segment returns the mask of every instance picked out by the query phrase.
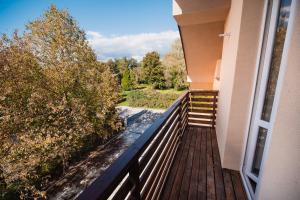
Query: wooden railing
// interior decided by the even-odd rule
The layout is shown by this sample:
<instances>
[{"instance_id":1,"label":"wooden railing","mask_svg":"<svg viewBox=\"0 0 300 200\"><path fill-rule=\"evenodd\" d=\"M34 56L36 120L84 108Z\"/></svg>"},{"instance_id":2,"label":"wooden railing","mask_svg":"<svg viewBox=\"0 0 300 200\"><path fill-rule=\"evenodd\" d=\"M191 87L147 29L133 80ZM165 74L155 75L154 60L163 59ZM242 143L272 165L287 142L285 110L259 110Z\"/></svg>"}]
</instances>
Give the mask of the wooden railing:
<instances>
[{"instance_id":1,"label":"wooden railing","mask_svg":"<svg viewBox=\"0 0 300 200\"><path fill-rule=\"evenodd\" d=\"M189 93L189 105L188 120L188 124L191 125L200 126L215 127L215 122L217 110L218 96L218 91L214 91L210 90L209 91L199 90L191 90Z\"/></svg>"},{"instance_id":2,"label":"wooden railing","mask_svg":"<svg viewBox=\"0 0 300 200\"><path fill-rule=\"evenodd\" d=\"M190 91L185 93L159 118L138 138L136 142L129 147L110 167L85 190L81 193L77 199L81 200L108 199L114 200L117 199L156 199L159 197L171 166L181 140L183 133L188 125L207 126L214 126L215 122L216 104L217 92L213 91ZM203 110L210 110L203 112L202 107L198 105L194 107L194 102L205 102L213 105ZM210 123L202 122L210 120Z\"/></svg>"}]
</instances>

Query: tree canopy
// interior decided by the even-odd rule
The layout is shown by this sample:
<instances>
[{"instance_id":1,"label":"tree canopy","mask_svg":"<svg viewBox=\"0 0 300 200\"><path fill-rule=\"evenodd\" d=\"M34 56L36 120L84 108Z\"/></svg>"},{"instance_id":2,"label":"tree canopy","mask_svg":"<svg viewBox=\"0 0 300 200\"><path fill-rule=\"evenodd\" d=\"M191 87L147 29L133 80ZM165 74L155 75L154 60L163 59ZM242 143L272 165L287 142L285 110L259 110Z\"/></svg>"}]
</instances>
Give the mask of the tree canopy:
<instances>
[{"instance_id":1,"label":"tree canopy","mask_svg":"<svg viewBox=\"0 0 300 200\"><path fill-rule=\"evenodd\" d=\"M121 128L122 124L118 117L115 107L119 98L118 90L119 86L109 66L96 60L95 54L88 44L84 31L80 29L76 22L66 11L58 10L55 6L51 6L42 17L28 24L25 34L21 38L16 32L11 39L5 36L0 39L0 139L1 146L0 153L0 182L3 186L0 198L9 198L10 191L14 191L19 198L31 198L38 193L44 190L56 167L61 165L62 173L76 152L80 152L89 145L94 145L93 142L104 140Z\"/></svg>"}]
</instances>

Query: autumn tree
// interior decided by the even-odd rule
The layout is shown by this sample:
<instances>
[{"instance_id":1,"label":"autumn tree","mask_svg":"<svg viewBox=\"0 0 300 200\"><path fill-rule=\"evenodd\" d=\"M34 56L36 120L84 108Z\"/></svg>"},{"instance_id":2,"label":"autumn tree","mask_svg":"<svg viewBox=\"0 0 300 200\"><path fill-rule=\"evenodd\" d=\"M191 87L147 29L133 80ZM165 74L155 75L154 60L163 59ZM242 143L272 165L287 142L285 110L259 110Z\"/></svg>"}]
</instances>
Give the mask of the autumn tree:
<instances>
[{"instance_id":1,"label":"autumn tree","mask_svg":"<svg viewBox=\"0 0 300 200\"><path fill-rule=\"evenodd\" d=\"M51 164L56 163L61 167L63 172L67 167L68 163L73 156L92 141L104 140L121 128L121 123L118 117L115 107L119 98L118 93L118 85L112 72L106 64L98 62L95 54L88 44L84 31L80 29L74 19L65 11L58 10L54 5L45 12L43 16L27 25L27 30L22 38L15 34L11 40L4 36L0 39L0 142L1 146L0 153L0 175L4 181L5 187L17 190L21 198L31 198L35 194L45 189L45 185L51 176Z\"/></svg>"},{"instance_id":2,"label":"autumn tree","mask_svg":"<svg viewBox=\"0 0 300 200\"><path fill-rule=\"evenodd\" d=\"M186 69L182 47L180 39L176 39L172 45L171 49L165 56L162 61L163 66L165 67L164 73L166 80L167 87L173 87L177 89L183 89L187 88L186 75Z\"/></svg>"}]
</instances>

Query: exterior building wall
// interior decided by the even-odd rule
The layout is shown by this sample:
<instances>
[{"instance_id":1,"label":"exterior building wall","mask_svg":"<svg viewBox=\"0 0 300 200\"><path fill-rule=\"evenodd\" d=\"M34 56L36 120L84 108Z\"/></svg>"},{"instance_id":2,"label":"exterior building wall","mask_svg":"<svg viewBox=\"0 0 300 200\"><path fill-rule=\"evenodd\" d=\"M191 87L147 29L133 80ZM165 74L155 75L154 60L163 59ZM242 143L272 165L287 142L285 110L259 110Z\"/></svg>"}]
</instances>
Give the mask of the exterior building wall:
<instances>
[{"instance_id":1,"label":"exterior building wall","mask_svg":"<svg viewBox=\"0 0 300 200\"><path fill-rule=\"evenodd\" d=\"M216 122L216 129L218 144L220 152L222 167L236 170L240 170L242 165L248 135L251 111L253 102L253 94L257 73L258 56L260 49L259 45L262 29L262 20L264 17L264 5L265 1L257 0L232 0L230 10L225 22L225 26L223 32L231 34L223 38L222 55L215 54L214 57L210 57L211 52L204 52L208 48L199 49L198 44L210 45L209 48L214 49L213 45L220 44L206 41L213 39L208 36L221 31L221 25L216 32L209 34L203 30L208 25L216 24L216 22L181 26L189 77L192 79L191 88L219 88L218 112ZM299 65L300 61L300 1L294 0L296 2L296 14L295 18L291 44L287 57L287 64L279 100L278 108L270 142L265 162L263 166L258 199L292 199L299 199L300 195L300 108L299 100L300 98L300 69ZM219 65L220 73L220 80L207 82L204 76L215 79L217 73L214 69ZM203 55L204 63L195 58ZM211 61L205 60L207 55ZM215 67L206 68L211 65ZM222 61L216 61L220 58Z\"/></svg>"},{"instance_id":2,"label":"exterior building wall","mask_svg":"<svg viewBox=\"0 0 300 200\"><path fill-rule=\"evenodd\" d=\"M270 142L269 148L262 175L261 184L261 188L259 194L259 199L272 200L279 200L283 199L288 200L293 200L300 199L300 88L299 90L300 82L300 12L300 1L294 1L297 2L296 9L296 13L291 40L290 47L287 56L287 62L279 100L278 108Z\"/></svg>"},{"instance_id":3,"label":"exterior building wall","mask_svg":"<svg viewBox=\"0 0 300 200\"><path fill-rule=\"evenodd\" d=\"M224 22L212 22L214 23L199 24L195 25L183 26L180 28L181 30L182 39L185 52L185 56L187 67L187 71L190 78L192 82L190 84L191 89L212 89L213 85L214 77L217 61L217 60L221 58L222 46L222 39L218 35L223 32L224 28Z\"/></svg>"},{"instance_id":4,"label":"exterior building wall","mask_svg":"<svg viewBox=\"0 0 300 200\"><path fill-rule=\"evenodd\" d=\"M219 59L218 61L217 59L215 70L214 79L213 86L213 90L219 90L220 82L220 71L221 63L221 59Z\"/></svg>"},{"instance_id":5,"label":"exterior building wall","mask_svg":"<svg viewBox=\"0 0 300 200\"><path fill-rule=\"evenodd\" d=\"M223 39L218 36L224 32L224 24L230 5L230 0L220 0L216 1L206 0L191 1L179 0L173 0L173 15L180 29L184 50L188 74L191 81L190 86L191 89L213 89L214 81L214 77L217 61L221 58Z\"/></svg>"},{"instance_id":6,"label":"exterior building wall","mask_svg":"<svg viewBox=\"0 0 300 200\"><path fill-rule=\"evenodd\" d=\"M249 124L249 118L251 113L252 103L252 94L256 73L256 65L263 13L264 2L260 0L233 0L229 14L226 22L225 31L232 35L224 39L221 69L220 76L220 89L219 96L218 113L216 125L216 129L222 165L222 167L231 169L240 170L243 161L244 149L248 134Z\"/></svg>"}]
</instances>

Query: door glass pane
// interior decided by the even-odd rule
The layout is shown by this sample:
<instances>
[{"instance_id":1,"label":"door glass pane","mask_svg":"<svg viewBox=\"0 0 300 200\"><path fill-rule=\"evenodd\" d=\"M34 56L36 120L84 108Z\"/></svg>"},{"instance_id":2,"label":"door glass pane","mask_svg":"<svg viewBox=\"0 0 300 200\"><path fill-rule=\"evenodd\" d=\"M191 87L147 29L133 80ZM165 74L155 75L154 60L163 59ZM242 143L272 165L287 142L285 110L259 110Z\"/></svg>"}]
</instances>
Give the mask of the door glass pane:
<instances>
[{"instance_id":1,"label":"door glass pane","mask_svg":"<svg viewBox=\"0 0 300 200\"><path fill-rule=\"evenodd\" d=\"M274 40L274 44L273 49L271 61L268 80L266 89L265 96L262 113L262 120L269 121L270 121L271 113L273 105L274 98L276 87L279 71L282 55L284 43L285 40L288 21L290 14L291 0L281 0L280 5L278 18L276 31Z\"/></svg>"},{"instance_id":2,"label":"door glass pane","mask_svg":"<svg viewBox=\"0 0 300 200\"><path fill-rule=\"evenodd\" d=\"M267 135L267 129L260 127L259 128L256 144L255 152L252 165L252 173L253 173L258 176L259 175L260 167L262 159L265 143Z\"/></svg>"},{"instance_id":3,"label":"door glass pane","mask_svg":"<svg viewBox=\"0 0 300 200\"><path fill-rule=\"evenodd\" d=\"M253 192L255 192L256 188L256 184L257 186L256 182L254 182L249 176L248 179L252 188Z\"/></svg>"}]
</instances>

